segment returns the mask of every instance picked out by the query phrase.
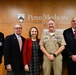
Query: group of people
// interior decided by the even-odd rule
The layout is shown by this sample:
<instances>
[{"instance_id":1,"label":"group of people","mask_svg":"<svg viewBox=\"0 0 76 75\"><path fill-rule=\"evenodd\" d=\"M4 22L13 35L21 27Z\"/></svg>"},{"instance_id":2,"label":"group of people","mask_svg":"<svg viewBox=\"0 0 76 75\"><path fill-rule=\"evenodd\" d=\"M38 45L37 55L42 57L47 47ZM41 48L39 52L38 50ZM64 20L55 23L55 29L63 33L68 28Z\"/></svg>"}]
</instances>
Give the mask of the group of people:
<instances>
[{"instance_id":1,"label":"group of people","mask_svg":"<svg viewBox=\"0 0 76 75\"><path fill-rule=\"evenodd\" d=\"M63 31L63 34L58 31L56 31L55 26L56 25L54 19L49 19L47 22L48 31L44 32L43 33L41 38L39 40L38 36L39 32L37 28L35 27L31 27L29 31L29 38L27 38L27 39L22 36L21 35L22 29L22 25L20 24L15 24L14 29L14 34L9 35L5 37L5 40L4 38L4 34L2 33L0 33L0 65L2 61L2 55L4 55L4 62L5 68L7 71L7 75L25 75L23 74L28 75L40 75L40 71L42 67L43 69L43 75L51 75L52 70L53 68L54 75L62 75L62 59L64 58L65 61L67 66L68 71L68 75L76 75L76 70L75 72L76 66L76 31L75 33L76 27L76 17L73 17L71 23L71 27ZM63 58L62 56L63 54Z\"/></svg>"}]
</instances>

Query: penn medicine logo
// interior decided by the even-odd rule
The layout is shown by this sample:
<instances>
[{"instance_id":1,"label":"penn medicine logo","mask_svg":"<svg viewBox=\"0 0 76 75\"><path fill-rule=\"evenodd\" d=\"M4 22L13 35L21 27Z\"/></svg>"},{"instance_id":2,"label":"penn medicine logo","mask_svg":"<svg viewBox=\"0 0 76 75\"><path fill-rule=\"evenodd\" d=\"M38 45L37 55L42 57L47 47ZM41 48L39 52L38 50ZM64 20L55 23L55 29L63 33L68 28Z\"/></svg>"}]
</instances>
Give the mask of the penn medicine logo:
<instances>
[{"instance_id":1,"label":"penn medicine logo","mask_svg":"<svg viewBox=\"0 0 76 75\"><path fill-rule=\"evenodd\" d=\"M21 23L25 18L25 14L18 14L18 19Z\"/></svg>"}]
</instances>

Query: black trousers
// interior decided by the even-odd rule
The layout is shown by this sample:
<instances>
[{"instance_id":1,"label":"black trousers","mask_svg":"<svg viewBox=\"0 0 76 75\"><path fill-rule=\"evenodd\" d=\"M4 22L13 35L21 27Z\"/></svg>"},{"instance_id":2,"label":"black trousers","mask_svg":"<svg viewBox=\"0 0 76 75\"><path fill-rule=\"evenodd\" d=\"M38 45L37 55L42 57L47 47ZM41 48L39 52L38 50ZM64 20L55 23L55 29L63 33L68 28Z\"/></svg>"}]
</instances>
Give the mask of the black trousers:
<instances>
[{"instance_id":1,"label":"black trousers","mask_svg":"<svg viewBox=\"0 0 76 75\"><path fill-rule=\"evenodd\" d=\"M15 71L8 72L7 70L7 75L24 75L24 71L20 71L14 72Z\"/></svg>"},{"instance_id":2,"label":"black trousers","mask_svg":"<svg viewBox=\"0 0 76 75\"><path fill-rule=\"evenodd\" d=\"M66 63L68 71L68 75L76 75L76 62L73 62L71 58L70 58L66 60Z\"/></svg>"}]
</instances>

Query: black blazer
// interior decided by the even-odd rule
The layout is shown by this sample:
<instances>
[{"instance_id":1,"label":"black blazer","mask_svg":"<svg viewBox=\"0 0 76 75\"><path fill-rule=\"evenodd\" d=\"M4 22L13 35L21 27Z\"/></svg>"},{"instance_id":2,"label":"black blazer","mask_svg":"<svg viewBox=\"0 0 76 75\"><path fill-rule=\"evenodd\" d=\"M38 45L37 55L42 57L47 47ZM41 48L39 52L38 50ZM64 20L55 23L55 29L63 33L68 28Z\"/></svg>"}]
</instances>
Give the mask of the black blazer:
<instances>
[{"instance_id":1,"label":"black blazer","mask_svg":"<svg viewBox=\"0 0 76 75\"><path fill-rule=\"evenodd\" d=\"M66 59L66 57L70 58L71 55L74 54L76 55L76 40L74 36L74 34L72 28L71 28L64 30L63 35L64 35L64 39L65 39L67 46L66 44L65 49L63 55Z\"/></svg>"},{"instance_id":2,"label":"black blazer","mask_svg":"<svg viewBox=\"0 0 76 75\"><path fill-rule=\"evenodd\" d=\"M0 65L2 61L3 52L4 40L4 35L1 31L0 34Z\"/></svg>"},{"instance_id":3,"label":"black blazer","mask_svg":"<svg viewBox=\"0 0 76 75\"><path fill-rule=\"evenodd\" d=\"M13 71L19 71L23 69L23 58L22 58L22 51L24 50L22 49L22 51L20 51L19 44L17 38L15 34L12 34L12 35L6 36L6 38L5 38L5 42L4 42L4 61L5 61L5 67L6 65L11 64L12 68ZM22 41L24 45L25 38L21 36L22 39ZM22 47L23 48L23 47Z\"/></svg>"}]
</instances>

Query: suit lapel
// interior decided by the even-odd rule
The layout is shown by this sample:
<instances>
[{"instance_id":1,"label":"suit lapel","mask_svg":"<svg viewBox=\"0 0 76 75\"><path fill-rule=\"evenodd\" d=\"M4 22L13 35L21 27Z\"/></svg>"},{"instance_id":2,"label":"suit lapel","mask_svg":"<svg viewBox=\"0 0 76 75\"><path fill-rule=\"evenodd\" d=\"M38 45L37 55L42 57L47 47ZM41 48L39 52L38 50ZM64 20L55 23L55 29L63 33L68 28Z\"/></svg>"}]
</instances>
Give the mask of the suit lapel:
<instances>
[{"instance_id":1,"label":"suit lapel","mask_svg":"<svg viewBox=\"0 0 76 75\"><path fill-rule=\"evenodd\" d=\"M18 48L19 46L18 40L15 34L13 34L13 38L15 43L17 43Z\"/></svg>"},{"instance_id":2,"label":"suit lapel","mask_svg":"<svg viewBox=\"0 0 76 75\"><path fill-rule=\"evenodd\" d=\"M68 37L74 41L75 40L72 28L69 30L69 34L70 36Z\"/></svg>"}]
</instances>

